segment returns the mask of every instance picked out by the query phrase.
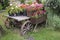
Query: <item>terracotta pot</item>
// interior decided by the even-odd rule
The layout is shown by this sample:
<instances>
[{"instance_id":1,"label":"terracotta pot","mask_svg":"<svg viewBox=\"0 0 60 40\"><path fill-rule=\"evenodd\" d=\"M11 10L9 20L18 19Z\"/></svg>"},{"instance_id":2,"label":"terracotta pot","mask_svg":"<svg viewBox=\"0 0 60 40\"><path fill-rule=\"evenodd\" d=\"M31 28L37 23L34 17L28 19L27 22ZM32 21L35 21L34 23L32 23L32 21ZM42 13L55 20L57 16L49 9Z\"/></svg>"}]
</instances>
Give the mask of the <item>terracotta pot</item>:
<instances>
[{"instance_id":1,"label":"terracotta pot","mask_svg":"<svg viewBox=\"0 0 60 40\"><path fill-rule=\"evenodd\" d=\"M23 16L27 16L27 11L25 10L24 9Z\"/></svg>"},{"instance_id":2,"label":"terracotta pot","mask_svg":"<svg viewBox=\"0 0 60 40\"><path fill-rule=\"evenodd\" d=\"M8 13L9 16L14 16L14 14L12 13L10 13L12 14Z\"/></svg>"}]
</instances>

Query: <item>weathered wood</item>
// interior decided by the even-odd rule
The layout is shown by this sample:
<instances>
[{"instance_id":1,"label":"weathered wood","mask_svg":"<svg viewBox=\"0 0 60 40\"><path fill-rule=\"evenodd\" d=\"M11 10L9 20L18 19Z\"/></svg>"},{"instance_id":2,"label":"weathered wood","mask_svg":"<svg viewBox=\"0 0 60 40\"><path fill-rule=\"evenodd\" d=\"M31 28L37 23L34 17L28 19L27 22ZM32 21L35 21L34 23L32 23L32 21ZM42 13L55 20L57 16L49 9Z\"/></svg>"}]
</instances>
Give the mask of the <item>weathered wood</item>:
<instances>
[{"instance_id":1,"label":"weathered wood","mask_svg":"<svg viewBox=\"0 0 60 40\"><path fill-rule=\"evenodd\" d=\"M18 21L22 21L25 20L30 19L30 17L24 16L10 16L6 15L6 17L14 19Z\"/></svg>"},{"instance_id":2,"label":"weathered wood","mask_svg":"<svg viewBox=\"0 0 60 40\"><path fill-rule=\"evenodd\" d=\"M43 22L46 21L47 17L47 15L43 15L45 16L42 16L38 18L31 18L30 20L32 24L38 24Z\"/></svg>"},{"instance_id":3,"label":"weathered wood","mask_svg":"<svg viewBox=\"0 0 60 40\"><path fill-rule=\"evenodd\" d=\"M25 21L21 27L21 34L23 35L27 33L31 28L31 22L29 21Z\"/></svg>"},{"instance_id":4,"label":"weathered wood","mask_svg":"<svg viewBox=\"0 0 60 40\"><path fill-rule=\"evenodd\" d=\"M38 25L39 24L36 24L33 31L36 32L37 30L36 29Z\"/></svg>"}]
</instances>

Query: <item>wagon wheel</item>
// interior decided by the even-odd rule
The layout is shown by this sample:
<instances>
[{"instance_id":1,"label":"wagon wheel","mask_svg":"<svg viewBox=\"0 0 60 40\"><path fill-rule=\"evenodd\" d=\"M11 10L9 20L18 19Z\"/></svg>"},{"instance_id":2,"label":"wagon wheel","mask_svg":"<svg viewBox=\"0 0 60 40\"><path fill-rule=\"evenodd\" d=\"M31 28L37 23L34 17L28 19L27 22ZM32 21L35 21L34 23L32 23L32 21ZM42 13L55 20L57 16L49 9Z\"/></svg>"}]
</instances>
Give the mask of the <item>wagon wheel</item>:
<instances>
[{"instance_id":1,"label":"wagon wheel","mask_svg":"<svg viewBox=\"0 0 60 40\"><path fill-rule=\"evenodd\" d=\"M30 21L26 21L26 23L25 21L21 28L21 35L24 35L33 28L33 26Z\"/></svg>"}]
</instances>

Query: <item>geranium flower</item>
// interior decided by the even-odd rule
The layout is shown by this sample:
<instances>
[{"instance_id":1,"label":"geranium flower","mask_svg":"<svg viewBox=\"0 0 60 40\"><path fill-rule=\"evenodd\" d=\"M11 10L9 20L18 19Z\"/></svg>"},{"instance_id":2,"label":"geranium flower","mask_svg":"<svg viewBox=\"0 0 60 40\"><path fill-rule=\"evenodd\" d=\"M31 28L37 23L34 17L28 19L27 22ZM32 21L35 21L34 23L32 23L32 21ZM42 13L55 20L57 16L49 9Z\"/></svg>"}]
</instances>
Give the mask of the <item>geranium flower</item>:
<instances>
[{"instance_id":1,"label":"geranium flower","mask_svg":"<svg viewBox=\"0 0 60 40\"><path fill-rule=\"evenodd\" d=\"M47 10L43 10L41 11L40 9L40 14L44 14L46 11Z\"/></svg>"},{"instance_id":2,"label":"geranium flower","mask_svg":"<svg viewBox=\"0 0 60 40\"><path fill-rule=\"evenodd\" d=\"M39 4L39 7L42 8L44 7L43 4Z\"/></svg>"},{"instance_id":3,"label":"geranium flower","mask_svg":"<svg viewBox=\"0 0 60 40\"><path fill-rule=\"evenodd\" d=\"M26 8L26 5L25 4L21 4L20 7L22 8Z\"/></svg>"},{"instance_id":4,"label":"geranium flower","mask_svg":"<svg viewBox=\"0 0 60 40\"><path fill-rule=\"evenodd\" d=\"M36 2L34 3L30 4L32 5L26 4L21 4L20 7L27 10L27 14L28 12L30 14L31 12L31 16L38 17L36 15L40 16L38 15L43 14L47 11L45 10L43 10L43 6L44 8L43 4L39 4ZM42 9L42 10L41 11L41 9Z\"/></svg>"},{"instance_id":5,"label":"geranium flower","mask_svg":"<svg viewBox=\"0 0 60 40\"><path fill-rule=\"evenodd\" d=\"M36 3L34 3L30 6L35 7L36 7Z\"/></svg>"}]
</instances>

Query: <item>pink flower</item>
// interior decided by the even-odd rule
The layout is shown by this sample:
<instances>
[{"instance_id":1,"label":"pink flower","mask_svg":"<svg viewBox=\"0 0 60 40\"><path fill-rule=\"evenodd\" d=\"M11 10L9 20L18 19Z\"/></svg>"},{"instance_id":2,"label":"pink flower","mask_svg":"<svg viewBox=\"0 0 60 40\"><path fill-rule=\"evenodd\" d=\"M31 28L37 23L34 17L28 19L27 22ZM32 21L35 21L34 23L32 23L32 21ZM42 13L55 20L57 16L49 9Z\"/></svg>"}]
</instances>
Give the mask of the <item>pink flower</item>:
<instances>
[{"instance_id":1,"label":"pink flower","mask_svg":"<svg viewBox=\"0 0 60 40\"><path fill-rule=\"evenodd\" d=\"M43 15L46 11L47 10L42 10L41 12Z\"/></svg>"},{"instance_id":2,"label":"pink flower","mask_svg":"<svg viewBox=\"0 0 60 40\"><path fill-rule=\"evenodd\" d=\"M43 8L44 7L43 4L36 4L36 7Z\"/></svg>"},{"instance_id":3,"label":"pink flower","mask_svg":"<svg viewBox=\"0 0 60 40\"><path fill-rule=\"evenodd\" d=\"M29 6L25 9L29 10L33 7Z\"/></svg>"},{"instance_id":4,"label":"pink flower","mask_svg":"<svg viewBox=\"0 0 60 40\"><path fill-rule=\"evenodd\" d=\"M39 4L39 7L42 8L44 7L43 4Z\"/></svg>"},{"instance_id":5,"label":"pink flower","mask_svg":"<svg viewBox=\"0 0 60 40\"><path fill-rule=\"evenodd\" d=\"M41 5L37 4L36 3L36 7L39 7Z\"/></svg>"},{"instance_id":6,"label":"pink flower","mask_svg":"<svg viewBox=\"0 0 60 40\"><path fill-rule=\"evenodd\" d=\"M33 7L35 7L35 4L30 5Z\"/></svg>"}]
</instances>

